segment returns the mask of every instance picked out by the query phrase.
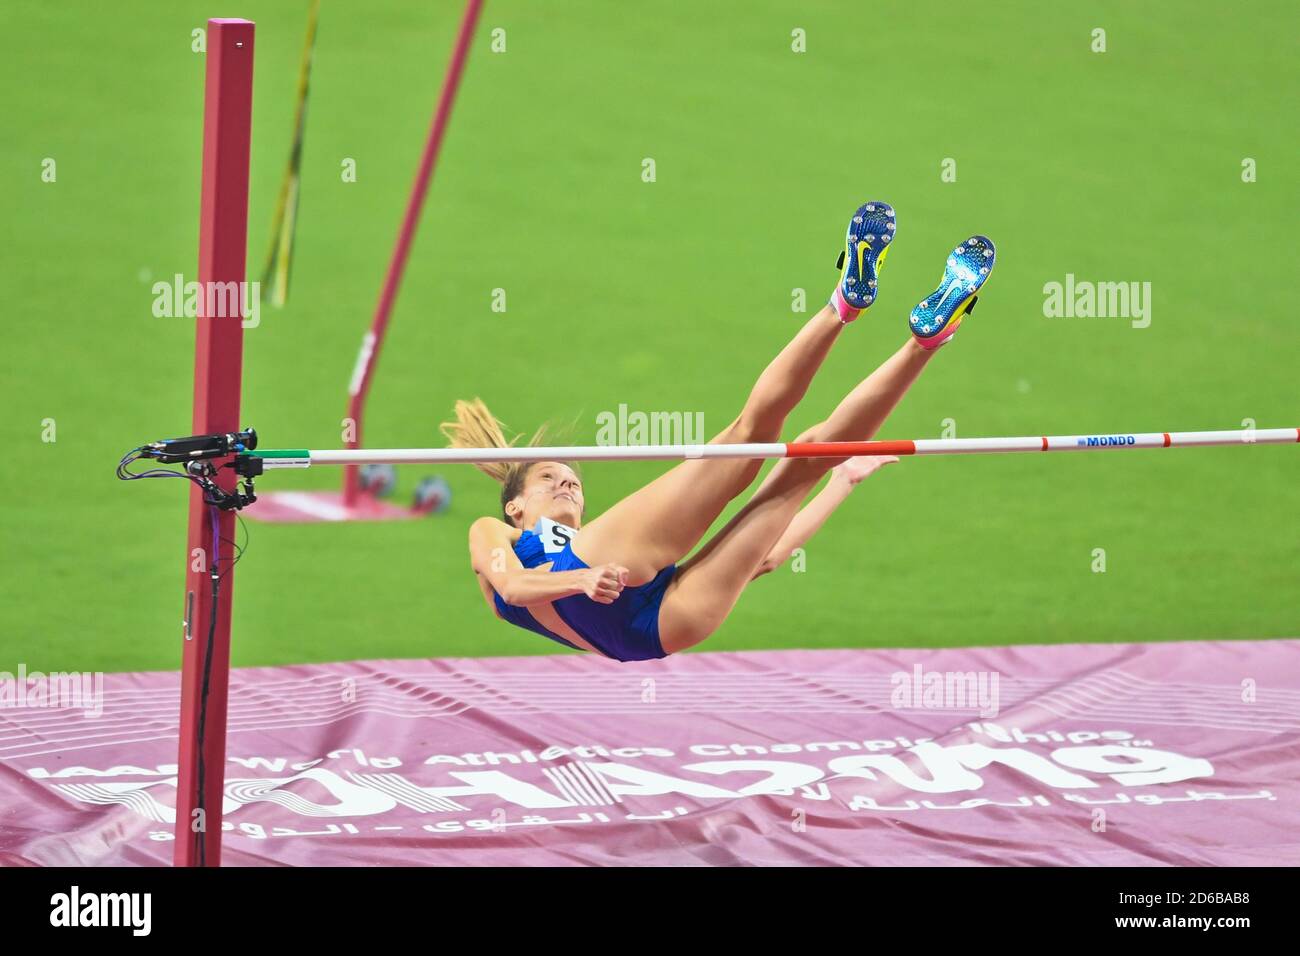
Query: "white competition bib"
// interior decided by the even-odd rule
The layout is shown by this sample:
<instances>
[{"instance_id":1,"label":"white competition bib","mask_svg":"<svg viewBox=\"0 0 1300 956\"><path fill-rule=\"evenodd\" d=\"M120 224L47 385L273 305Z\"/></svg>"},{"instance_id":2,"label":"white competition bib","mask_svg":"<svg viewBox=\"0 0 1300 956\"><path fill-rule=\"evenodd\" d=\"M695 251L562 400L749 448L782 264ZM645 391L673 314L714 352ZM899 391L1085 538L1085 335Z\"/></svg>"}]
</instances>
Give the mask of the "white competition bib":
<instances>
[{"instance_id":1,"label":"white competition bib","mask_svg":"<svg viewBox=\"0 0 1300 956\"><path fill-rule=\"evenodd\" d=\"M577 529L562 524L548 518L541 517L532 530L541 541L544 553L548 555L554 555L562 552L577 534Z\"/></svg>"}]
</instances>

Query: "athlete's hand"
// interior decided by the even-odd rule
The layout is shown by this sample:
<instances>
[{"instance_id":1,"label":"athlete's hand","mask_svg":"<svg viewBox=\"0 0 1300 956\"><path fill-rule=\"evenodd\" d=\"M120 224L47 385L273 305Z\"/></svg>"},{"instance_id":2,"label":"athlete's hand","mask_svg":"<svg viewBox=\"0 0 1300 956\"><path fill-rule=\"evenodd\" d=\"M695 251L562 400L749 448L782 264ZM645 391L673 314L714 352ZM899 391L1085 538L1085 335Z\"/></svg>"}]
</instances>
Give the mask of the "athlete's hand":
<instances>
[{"instance_id":1,"label":"athlete's hand","mask_svg":"<svg viewBox=\"0 0 1300 956\"><path fill-rule=\"evenodd\" d=\"M857 456L849 459L832 469L834 475L852 487L887 464L899 462L898 456Z\"/></svg>"},{"instance_id":2,"label":"athlete's hand","mask_svg":"<svg viewBox=\"0 0 1300 956\"><path fill-rule=\"evenodd\" d=\"M587 570L582 583L584 592L591 600L604 604L614 603L627 583L629 572L627 568L613 564L605 564L593 567Z\"/></svg>"}]
</instances>

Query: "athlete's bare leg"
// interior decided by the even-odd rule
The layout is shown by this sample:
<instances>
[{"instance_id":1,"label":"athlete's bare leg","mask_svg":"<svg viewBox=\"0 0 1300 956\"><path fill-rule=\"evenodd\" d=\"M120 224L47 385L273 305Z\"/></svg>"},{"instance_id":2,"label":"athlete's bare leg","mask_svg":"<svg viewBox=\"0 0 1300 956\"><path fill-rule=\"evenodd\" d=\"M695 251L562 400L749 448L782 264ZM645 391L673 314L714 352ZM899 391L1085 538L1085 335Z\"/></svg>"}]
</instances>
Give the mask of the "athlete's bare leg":
<instances>
[{"instance_id":1,"label":"athlete's bare leg","mask_svg":"<svg viewBox=\"0 0 1300 956\"><path fill-rule=\"evenodd\" d=\"M827 471L845 459L783 459L777 464L742 510L678 571L662 602L659 618L661 642L669 654L701 642L723 622L757 569L797 512L805 498ZM829 418L798 437L798 441L868 440L872 437L933 356L910 338L907 343L841 401Z\"/></svg>"},{"instance_id":2,"label":"athlete's bare leg","mask_svg":"<svg viewBox=\"0 0 1300 956\"><path fill-rule=\"evenodd\" d=\"M660 569L683 558L696 546L726 505L753 481L762 463L754 460L691 460L681 463L582 527L573 543L573 551L589 565L616 563L629 568L629 584L634 586L651 580ZM760 375L738 417L712 439L710 444L778 441L787 416L804 396L809 385L844 326L833 308L826 306L813 316Z\"/></svg>"}]
</instances>

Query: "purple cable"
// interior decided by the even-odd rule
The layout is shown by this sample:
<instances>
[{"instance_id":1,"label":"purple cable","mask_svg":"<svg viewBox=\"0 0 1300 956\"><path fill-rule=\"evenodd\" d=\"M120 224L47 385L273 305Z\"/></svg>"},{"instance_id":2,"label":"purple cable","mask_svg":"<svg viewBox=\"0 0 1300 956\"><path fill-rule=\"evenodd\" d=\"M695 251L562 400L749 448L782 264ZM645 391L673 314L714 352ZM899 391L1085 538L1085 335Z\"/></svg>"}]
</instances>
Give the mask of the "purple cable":
<instances>
[{"instance_id":1,"label":"purple cable","mask_svg":"<svg viewBox=\"0 0 1300 956\"><path fill-rule=\"evenodd\" d=\"M209 505L209 510L211 521L211 532L213 545L211 558L212 562L211 567L214 573L219 573L219 558L220 554L219 547L220 542L219 535L219 509L214 505Z\"/></svg>"}]
</instances>

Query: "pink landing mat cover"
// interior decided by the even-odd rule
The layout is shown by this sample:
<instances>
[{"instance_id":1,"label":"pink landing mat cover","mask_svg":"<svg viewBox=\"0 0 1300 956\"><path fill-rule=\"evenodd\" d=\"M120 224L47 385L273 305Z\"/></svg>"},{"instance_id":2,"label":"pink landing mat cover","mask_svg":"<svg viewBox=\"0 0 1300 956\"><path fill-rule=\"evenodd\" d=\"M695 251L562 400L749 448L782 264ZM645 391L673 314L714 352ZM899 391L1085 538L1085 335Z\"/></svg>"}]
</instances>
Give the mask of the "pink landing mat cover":
<instances>
[{"instance_id":1,"label":"pink landing mat cover","mask_svg":"<svg viewBox=\"0 0 1300 956\"><path fill-rule=\"evenodd\" d=\"M1300 863L1300 640L1244 642L1067 645L929 650L838 650L684 654L659 662L623 664L578 655L362 662L237 670L233 673L225 789L225 865L1251 865ZM0 862L9 865L167 865L173 857L179 675L162 672L110 674L81 701L39 692L40 680L0 680Z\"/></svg>"}]
</instances>

